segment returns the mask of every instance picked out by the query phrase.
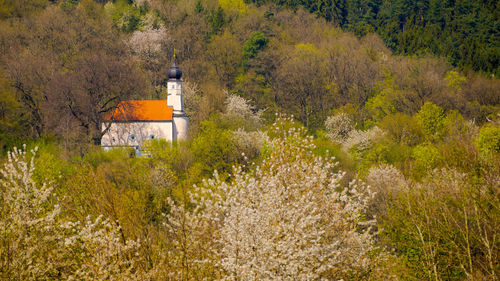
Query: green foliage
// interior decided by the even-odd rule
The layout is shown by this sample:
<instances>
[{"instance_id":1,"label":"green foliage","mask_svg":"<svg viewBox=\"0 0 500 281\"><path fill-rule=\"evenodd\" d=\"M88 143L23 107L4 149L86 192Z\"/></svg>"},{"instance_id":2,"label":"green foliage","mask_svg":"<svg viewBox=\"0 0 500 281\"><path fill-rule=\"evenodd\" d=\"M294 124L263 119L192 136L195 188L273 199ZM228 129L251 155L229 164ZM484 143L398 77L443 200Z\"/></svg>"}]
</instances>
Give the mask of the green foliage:
<instances>
[{"instance_id":1,"label":"green foliage","mask_svg":"<svg viewBox=\"0 0 500 281\"><path fill-rule=\"evenodd\" d=\"M209 11L208 16L208 22L210 26L211 30L211 34L215 34L219 33L222 29L226 22L226 16L224 10L219 6L215 9L213 9Z\"/></svg>"},{"instance_id":2,"label":"green foliage","mask_svg":"<svg viewBox=\"0 0 500 281\"><path fill-rule=\"evenodd\" d=\"M104 163L108 163L118 160L116 159L124 160L129 158L133 151L133 149L123 148L118 148L116 149L112 149L108 151L99 150L85 154L82 160L90 164L95 168Z\"/></svg>"},{"instance_id":3,"label":"green foliage","mask_svg":"<svg viewBox=\"0 0 500 281\"><path fill-rule=\"evenodd\" d=\"M197 14L199 14L203 12L204 10L204 8L201 0L198 0L195 5L194 13L195 12Z\"/></svg>"},{"instance_id":4,"label":"green foliage","mask_svg":"<svg viewBox=\"0 0 500 281\"><path fill-rule=\"evenodd\" d=\"M113 21L115 26L124 32L132 32L136 30L140 27L141 21L141 11L136 7L132 5L125 0L121 0L114 2L108 2L105 6L106 11L111 17Z\"/></svg>"},{"instance_id":5,"label":"green foliage","mask_svg":"<svg viewBox=\"0 0 500 281\"><path fill-rule=\"evenodd\" d=\"M380 93L371 98L367 101L365 105L365 109L375 122L381 121L384 117L388 115L396 112L395 106L393 104L393 100L390 96L385 93Z\"/></svg>"},{"instance_id":6,"label":"green foliage","mask_svg":"<svg viewBox=\"0 0 500 281\"><path fill-rule=\"evenodd\" d=\"M415 169L414 167L415 175L418 177L435 168L439 165L442 160L442 157L439 150L435 145L428 143L424 144L421 144L414 147L411 155L415 161Z\"/></svg>"},{"instance_id":7,"label":"green foliage","mask_svg":"<svg viewBox=\"0 0 500 281\"><path fill-rule=\"evenodd\" d=\"M441 139L444 133L445 124L444 121L445 117L444 110L440 107L430 102L426 102L421 108L419 112L415 116L418 123L423 129L426 138L430 141L435 141Z\"/></svg>"},{"instance_id":8,"label":"green foliage","mask_svg":"<svg viewBox=\"0 0 500 281\"><path fill-rule=\"evenodd\" d=\"M235 80L235 90L239 93L246 98L250 99L255 105L259 109L263 108L267 109L263 113L263 118L269 121L273 119L276 112L276 107L277 107L272 95L272 90L265 76L261 74L258 74L253 71L248 71L237 76Z\"/></svg>"},{"instance_id":9,"label":"green foliage","mask_svg":"<svg viewBox=\"0 0 500 281\"><path fill-rule=\"evenodd\" d=\"M237 11L238 13L242 13L246 12L247 8L245 3L244 0L218 0L220 7L229 12L233 11Z\"/></svg>"},{"instance_id":10,"label":"green foliage","mask_svg":"<svg viewBox=\"0 0 500 281\"><path fill-rule=\"evenodd\" d=\"M13 12L14 8L11 2L11 0L0 0L0 19L3 19L11 17Z\"/></svg>"},{"instance_id":11,"label":"green foliage","mask_svg":"<svg viewBox=\"0 0 500 281\"><path fill-rule=\"evenodd\" d=\"M385 73L385 79L376 83L375 88L375 95L367 101L365 105L365 109L370 117L372 118L375 123L381 121L384 117L388 115L396 112L395 100L402 95L398 85L396 84L394 76L386 68Z\"/></svg>"},{"instance_id":12,"label":"green foliage","mask_svg":"<svg viewBox=\"0 0 500 281\"><path fill-rule=\"evenodd\" d=\"M30 145L38 147L37 155L35 163L35 171L33 177L35 181L39 184L43 184L45 182L49 182L52 184L59 184L65 180L65 177L70 176L73 168L69 163L60 156L63 152L61 147L55 141L45 140L43 141L39 141L35 143Z\"/></svg>"},{"instance_id":13,"label":"green foliage","mask_svg":"<svg viewBox=\"0 0 500 281\"><path fill-rule=\"evenodd\" d=\"M317 130L313 133L315 134L314 141L315 148L313 149L313 153L320 156L325 157L333 157L339 162L340 166L343 170L349 171L353 171L356 164L350 155L342 149L341 145L337 143L333 143L327 135L325 131L321 130Z\"/></svg>"},{"instance_id":14,"label":"green foliage","mask_svg":"<svg viewBox=\"0 0 500 281\"><path fill-rule=\"evenodd\" d=\"M360 107L350 103L348 103L344 105L335 109L335 115L343 113L347 115L351 121L355 124L355 128L358 129L367 129L368 126L365 126L365 120L364 118L365 116L360 108Z\"/></svg>"},{"instance_id":15,"label":"green foliage","mask_svg":"<svg viewBox=\"0 0 500 281\"><path fill-rule=\"evenodd\" d=\"M213 66L214 75L219 78L219 81L224 85L231 85L236 74L242 58L241 49L241 44L234 35L227 31L222 34L213 36L212 40L207 47L206 54Z\"/></svg>"},{"instance_id":16,"label":"green foliage","mask_svg":"<svg viewBox=\"0 0 500 281\"><path fill-rule=\"evenodd\" d=\"M48 6L50 2L47 0L0 0L0 20L1 20L13 17L20 17L29 16L33 13L42 10Z\"/></svg>"},{"instance_id":17,"label":"green foliage","mask_svg":"<svg viewBox=\"0 0 500 281\"><path fill-rule=\"evenodd\" d=\"M385 137L379 139L372 144L371 144L369 148L361 151L352 148L350 151L351 156L355 158L355 167L358 177L365 177L368 173L370 168L374 166L378 166L381 164L389 164L399 168L403 168L412 155L412 148L404 144L398 143Z\"/></svg>"},{"instance_id":18,"label":"green foliage","mask_svg":"<svg viewBox=\"0 0 500 281\"><path fill-rule=\"evenodd\" d=\"M396 253L403 257L407 266L411 269L418 280L467 280L467 276L475 280L491 280L498 272L498 262L487 264L497 258L498 250L493 250L489 241L498 233L496 229L500 223L498 215L498 188L494 188L494 183L480 182L474 184L471 176L465 173L459 173L454 170L435 170L422 181L399 192L389 207L389 214L385 220L383 235L391 245L395 246Z\"/></svg>"},{"instance_id":19,"label":"green foliage","mask_svg":"<svg viewBox=\"0 0 500 281\"><path fill-rule=\"evenodd\" d=\"M215 169L222 175L231 171L231 167L235 157L235 148L231 138L231 132L220 128L217 124L215 120L206 120L201 123L200 127L200 131L197 137L193 139L192 146L192 151L197 165L204 175L208 176L212 174Z\"/></svg>"},{"instance_id":20,"label":"green foliage","mask_svg":"<svg viewBox=\"0 0 500 281\"><path fill-rule=\"evenodd\" d=\"M60 3L62 9L67 11L71 11L71 10L75 9L80 2L80 0L66 0Z\"/></svg>"},{"instance_id":21,"label":"green foliage","mask_svg":"<svg viewBox=\"0 0 500 281\"><path fill-rule=\"evenodd\" d=\"M311 56L309 57L316 56L321 56L322 54L315 44L309 43L300 43L293 46L295 47L296 55L298 56L302 56L306 57Z\"/></svg>"},{"instance_id":22,"label":"green foliage","mask_svg":"<svg viewBox=\"0 0 500 281\"><path fill-rule=\"evenodd\" d=\"M250 37L243 45L243 58L244 62L248 61L250 59L255 57L259 51L265 47L269 40L262 32L254 32Z\"/></svg>"},{"instance_id":23,"label":"green foliage","mask_svg":"<svg viewBox=\"0 0 500 281\"><path fill-rule=\"evenodd\" d=\"M374 144L370 150L368 150L365 156L365 162L369 163L368 168L374 164L395 164L400 163L409 158L410 152L408 147L403 145L398 144L390 141L384 141Z\"/></svg>"},{"instance_id":24,"label":"green foliage","mask_svg":"<svg viewBox=\"0 0 500 281\"><path fill-rule=\"evenodd\" d=\"M444 120L443 120L447 136L448 135L458 135L462 133L467 129L466 126L467 120L456 110L451 110L446 113Z\"/></svg>"},{"instance_id":25,"label":"green foliage","mask_svg":"<svg viewBox=\"0 0 500 281\"><path fill-rule=\"evenodd\" d=\"M23 135L25 134L24 127L28 122L23 113L23 106L17 99L15 92L9 86L9 81L1 76L0 77L0 151L5 152L10 148L16 146L20 147L22 144ZM3 73L0 70L0 75Z\"/></svg>"},{"instance_id":26,"label":"green foliage","mask_svg":"<svg viewBox=\"0 0 500 281\"><path fill-rule=\"evenodd\" d=\"M331 0L253 0L248 2L259 3L268 2L291 8L295 10L301 6L313 13L327 20L335 23L359 36L364 36L375 31L383 38L386 44L398 54L434 54L447 57L452 64L463 69L471 69L500 75L500 66L499 39L496 30L498 23L497 15L500 7L493 1L477 1L473 0L453 1L422 0L418 1L395 0L391 1L367 0L362 1L356 0L335 1Z\"/></svg>"},{"instance_id":27,"label":"green foliage","mask_svg":"<svg viewBox=\"0 0 500 281\"><path fill-rule=\"evenodd\" d=\"M276 69L276 75L273 77L277 94L276 100L279 106L284 109L287 114L293 115L307 127L314 128L318 128L323 125L328 112L332 107L338 94L336 84L328 78L330 74L326 59L328 53L314 44L310 43L299 43L294 45L289 56L285 56L280 68Z\"/></svg>"},{"instance_id":28,"label":"green foliage","mask_svg":"<svg viewBox=\"0 0 500 281\"><path fill-rule=\"evenodd\" d=\"M359 37L362 37L375 32L375 30L374 26L370 25L369 23L363 22L357 22L353 24L350 24L347 28Z\"/></svg>"},{"instance_id":29,"label":"green foliage","mask_svg":"<svg viewBox=\"0 0 500 281\"><path fill-rule=\"evenodd\" d=\"M447 82L447 86L452 89L456 91L460 90L461 89L463 84L467 81L466 77L460 75L458 72L454 71L448 71L446 75L445 80Z\"/></svg>"},{"instance_id":30,"label":"green foliage","mask_svg":"<svg viewBox=\"0 0 500 281\"><path fill-rule=\"evenodd\" d=\"M394 114L388 115L380 122L380 126L384 131L388 133L391 138L398 143L409 145L415 145L419 143L423 140L423 135L422 128L420 127L415 119L408 115L399 112Z\"/></svg>"},{"instance_id":31,"label":"green foliage","mask_svg":"<svg viewBox=\"0 0 500 281\"><path fill-rule=\"evenodd\" d=\"M155 1L151 8L126 0L108 1L104 6L91 0L41 1L18 1L0 0L0 18L9 20L1 22L0 41L2 68L0 75L0 144L4 151L35 135L35 128L42 127L39 139L29 142L28 147L40 146L34 177L36 182L51 179L65 209L64 215L81 219L104 214L119 223L124 237L140 237L148 243L144 253L153 267L167 263L163 254L173 247L159 222L171 210L166 197L173 197L176 202L186 198L194 185L211 176L216 169L224 181L234 165L245 164L243 171L275 152L258 131L274 121L276 112L289 112L301 121L280 122L281 130L314 135L313 155L336 157L351 179L369 174L370 168L383 164L392 165L407 177L408 190L392 190L384 202L389 211L383 223L385 243L406 266L416 280L437 279L464 279L469 266L460 264L470 258L464 256L464 225L452 225L464 221L463 206L467 212L467 218L496 227L493 216L498 209L496 190L480 189L498 183L500 132L496 120L499 80L481 77L469 71L466 77L435 58L403 57L393 56L374 31L378 32L392 49L403 54L444 54L458 66L492 72L498 68L490 20L483 22L484 11L471 1L351 1L257 1L244 1L261 5L275 3L295 9L294 13L272 5L257 8L239 1ZM87 126L68 112L70 106L88 106L86 97L79 93L119 93L133 81L124 74L137 70L139 79L157 87L165 77L174 44L179 63L185 72L185 100L197 104L189 114L192 141L172 142L154 140L143 143L144 157L134 157L135 151L117 149L107 152L88 146L87 140L78 133ZM163 55L144 59L130 50L127 43L133 31L147 31L145 23L154 14L152 28L163 22L168 28L168 36L161 41ZM358 135L346 133L343 141L358 139L349 151L342 141L334 144L322 129L326 117L339 112L347 114ZM475 231L470 240L474 273L471 278L489 280L483 269L489 266L483 260L488 254L477 238L484 233ZM250 102L244 113L228 110L226 91ZM121 61L131 62L130 68L120 72L116 83L111 85L106 79L113 69L123 70ZM435 169L448 167L455 175L434 183ZM314 16L328 19L364 38L357 38ZM149 84L144 92L132 91L137 99L151 99ZM68 104L57 103L77 93L77 99ZM29 110L46 112L36 120L30 115ZM452 210L457 217L443 217L441 210ZM362 133L375 126L383 129L371 135ZM301 140L288 138L285 144L291 147ZM494 119L480 130L474 123L481 123ZM267 131L270 138L276 137L281 131ZM432 261L436 261L436 273L432 272ZM448 15L457 7L456 18ZM429 249L436 249L435 256L429 256ZM478 206L479 214L467 206ZM95 118L90 114L80 114L84 118ZM388 272L381 280L398 272ZM477 30L490 30L478 36ZM459 182L460 188L447 186ZM465 18L464 10L474 15ZM382 184L390 185L391 181L381 180ZM300 9L302 5L314 15ZM131 96L119 94L121 100ZM257 112L266 118L255 118ZM411 189L419 183L418 192ZM79 84L83 80L95 84ZM103 72L94 71L103 65ZM467 195L460 194L467 187ZM460 173L467 173L465 180Z\"/></svg>"},{"instance_id":32,"label":"green foliage","mask_svg":"<svg viewBox=\"0 0 500 281\"><path fill-rule=\"evenodd\" d=\"M144 142L142 148L147 156L155 162L159 162L163 165L167 165L171 170L176 172L179 178L184 178L187 171L192 164L193 160L193 156L190 147L190 143L183 141L177 141L173 143L162 139L157 140L149 140Z\"/></svg>"},{"instance_id":33,"label":"green foliage","mask_svg":"<svg viewBox=\"0 0 500 281\"><path fill-rule=\"evenodd\" d=\"M402 257L404 265L412 271L412 275L415 276L415 280L429 280L429 276L425 272L422 265L425 263L422 248L417 237L408 233L407 229L411 229L412 225L407 216L407 212L404 204L400 205L392 204L390 206L388 217L389 219L384 221L384 232L382 238L392 245L397 244L397 254Z\"/></svg>"},{"instance_id":34,"label":"green foliage","mask_svg":"<svg viewBox=\"0 0 500 281\"><path fill-rule=\"evenodd\" d=\"M482 127L475 140L475 143L479 151L483 153L496 153L500 152L500 127L493 125L489 125Z\"/></svg>"}]
</instances>

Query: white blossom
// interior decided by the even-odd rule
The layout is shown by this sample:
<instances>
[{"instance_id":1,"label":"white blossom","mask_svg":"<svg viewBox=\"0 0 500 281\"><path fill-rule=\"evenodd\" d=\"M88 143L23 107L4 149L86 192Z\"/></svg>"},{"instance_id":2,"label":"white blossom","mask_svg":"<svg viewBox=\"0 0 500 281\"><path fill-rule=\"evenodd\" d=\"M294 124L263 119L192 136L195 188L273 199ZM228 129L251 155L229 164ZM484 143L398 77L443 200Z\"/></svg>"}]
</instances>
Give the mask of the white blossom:
<instances>
[{"instance_id":1,"label":"white blossom","mask_svg":"<svg viewBox=\"0 0 500 281\"><path fill-rule=\"evenodd\" d=\"M340 113L333 116L328 117L325 123L326 132L328 137L333 141L342 144L344 150L348 151L354 147L358 150L364 150L369 149L375 139L379 137L384 135L384 131L376 126L368 130L355 130L353 122L346 113Z\"/></svg>"},{"instance_id":2,"label":"white blossom","mask_svg":"<svg viewBox=\"0 0 500 281\"><path fill-rule=\"evenodd\" d=\"M250 120L257 124L261 124L261 117L262 111L257 111L251 106L247 100L237 95L233 94L228 94L226 100L226 114L232 116L236 116L245 119Z\"/></svg>"},{"instance_id":3,"label":"white blossom","mask_svg":"<svg viewBox=\"0 0 500 281\"><path fill-rule=\"evenodd\" d=\"M381 165L371 167L366 178L366 182L378 192L383 191L384 194L391 192L397 192L401 191L406 188L408 184L403 174L396 168L392 165L384 164L379 164Z\"/></svg>"},{"instance_id":4,"label":"white blossom","mask_svg":"<svg viewBox=\"0 0 500 281\"><path fill-rule=\"evenodd\" d=\"M60 255L57 245L59 244L58 229L55 219L60 214L60 208L58 204L53 205L51 196L53 190L52 186L45 184L39 187L33 180L34 165L33 158L27 158L26 151L15 148L13 152L9 152L7 161L0 171L2 178L0 182L0 254L0 277L4 278L25 280L32 279L47 279L57 273L57 267L52 261L52 256L56 257ZM45 207L50 204L50 208Z\"/></svg>"},{"instance_id":5,"label":"white blossom","mask_svg":"<svg viewBox=\"0 0 500 281\"><path fill-rule=\"evenodd\" d=\"M178 207L172 208L183 215L176 219L184 224L174 223L176 216L169 216L169 222L173 229L189 228L186 232L192 235L189 241L201 241L196 238L205 229L212 239L203 243L206 254L197 263L219 271L216 279L225 280L338 280L351 271L363 271L368 269L370 265L368 254L372 249L372 236L369 231L375 221L365 221L362 215L372 195L368 187L356 181L346 186L340 186L345 172L336 172L336 163L331 159L312 155L310 151L314 147L311 137L304 136L304 129L291 128L288 132L283 131L283 120L279 120L274 127L273 133L280 136L270 141L272 153L259 166L249 173L245 173L241 167L235 169L230 182L220 179L216 173L214 179L207 181L192 194L192 201L196 207L188 212L184 207L180 213Z\"/></svg>"},{"instance_id":6,"label":"white blossom","mask_svg":"<svg viewBox=\"0 0 500 281\"><path fill-rule=\"evenodd\" d=\"M346 113L340 113L333 116L328 117L325 122L326 132L327 130L327 135L332 141L342 143L348 138L349 134L354 128L353 122L350 119Z\"/></svg>"},{"instance_id":7,"label":"white blossom","mask_svg":"<svg viewBox=\"0 0 500 281\"><path fill-rule=\"evenodd\" d=\"M135 0L133 1L137 4L136 5L140 7L146 5L146 4L151 6L151 0Z\"/></svg>"},{"instance_id":8,"label":"white blossom","mask_svg":"<svg viewBox=\"0 0 500 281\"><path fill-rule=\"evenodd\" d=\"M402 173L398 169L391 165L381 164L380 165L371 167L366 177L366 181L371 187L376 194L370 205L370 212L375 216L380 217L384 217L388 214L386 209L391 199L395 196L408 191L408 182Z\"/></svg>"},{"instance_id":9,"label":"white blossom","mask_svg":"<svg viewBox=\"0 0 500 281\"><path fill-rule=\"evenodd\" d=\"M253 158L260 154L261 149L264 144L268 142L269 139L265 132L259 131L254 131L248 132L243 130L240 128L232 132L232 138L239 152L243 153L247 157Z\"/></svg>"},{"instance_id":10,"label":"white blossom","mask_svg":"<svg viewBox=\"0 0 500 281\"><path fill-rule=\"evenodd\" d=\"M370 148L373 143L376 139L382 137L385 132L376 126L366 131L360 130L351 130L348 136L342 144L344 150L348 151L354 148L360 151L365 150Z\"/></svg>"},{"instance_id":11,"label":"white blossom","mask_svg":"<svg viewBox=\"0 0 500 281\"><path fill-rule=\"evenodd\" d=\"M128 42L129 45L133 52L143 59L147 58L149 60L157 58L162 52L162 46L166 43L169 38L166 28L162 25L157 28L151 27L142 31L140 30L134 31Z\"/></svg>"},{"instance_id":12,"label":"white blossom","mask_svg":"<svg viewBox=\"0 0 500 281\"><path fill-rule=\"evenodd\" d=\"M147 276L138 268L136 263L139 259L138 254L138 241L131 240L123 241L119 226L107 219L101 216L94 220L88 218L85 224L77 229L76 233L66 239L66 247L79 254L74 258L82 261L78 264L75 271L68 275L66 279L73 280L141 280Z\"/></svg>"},{"instance_id":13,"label":"white blossom","mask_svg":"<svg viewBox=\"0 0 500 281\"><path fill-rule=\"evenodd\" d=\"M147 275L136 266L137 258L134 253L138 250L138 241L123 241L119 227L114 223L100 217L95 220L88 219L84 226L77 222L67 221L61 218L61 208L50 184L39 185L33 180L34 164L34 156L36 149L32 151L33 156L27 157L25 150L19 150L15 148L13 152L8 153L8 158L0 172L1 176L0 185L0 278L11 280L53 280L57 278L72 280L142 280Z\"/></svg>"},{"instance_id":14,"label":"white blossom","mask_svg":"<svg viewBox=\"0 0 500 281\"><path fill-rule=\"evenodd\" d=\"M200 208L196 207L190 210L186 210L187 206L175 204L173 200L169 198L170 212L165 215L165 220L164 225L167 236L165 248L162 249L163 255L164 272L159 272L157 275L170 280L202 280L208 275L213 274L213 266L216 255L212 253L215 248L213 237L211 236L212 226L208 220L200 213Z\"/></svg>"},{"instance_id":15,"label":"white blossom","mask_svg":"<svg viewBox=\"0 0 500 281\"><path fill-rule=\"evenodd\" d=\"M195 116L199 113L201 101L202 101L202 93L197 83L188 81L184 81L183 84L183 101L184 109L186 113L190 118Z\"/></svg>"}]
</instances>

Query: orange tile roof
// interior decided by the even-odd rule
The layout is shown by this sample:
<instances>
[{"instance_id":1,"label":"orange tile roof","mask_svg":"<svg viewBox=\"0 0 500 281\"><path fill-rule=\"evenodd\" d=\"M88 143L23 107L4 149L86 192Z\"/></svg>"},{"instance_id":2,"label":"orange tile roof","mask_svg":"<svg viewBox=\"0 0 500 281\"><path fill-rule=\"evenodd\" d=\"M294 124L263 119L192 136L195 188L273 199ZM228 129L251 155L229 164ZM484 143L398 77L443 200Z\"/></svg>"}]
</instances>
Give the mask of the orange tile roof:
<instances>
[{"instance_id":1,"label":"orange tile roof","mask_svg":"<svg viewBox=\"0 0 500 281\"><path fill-rule=\"evenodd\" d=\"M113 114L109 112L104 118L105 121L111 121L111 119L114 121L168 121L172 120L173 114L173 108L168 106L166 100L131 100L127 101L123 101L118 104Z\"/></svg>"}]
</instances>

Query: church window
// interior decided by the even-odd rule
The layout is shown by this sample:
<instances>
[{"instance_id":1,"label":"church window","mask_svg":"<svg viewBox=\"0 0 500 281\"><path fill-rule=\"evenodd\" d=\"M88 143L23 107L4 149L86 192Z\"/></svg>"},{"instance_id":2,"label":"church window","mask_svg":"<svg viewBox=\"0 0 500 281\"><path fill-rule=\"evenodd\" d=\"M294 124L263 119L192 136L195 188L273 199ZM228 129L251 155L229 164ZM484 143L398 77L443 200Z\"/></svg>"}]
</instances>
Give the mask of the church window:
<instances>
[{"instance_id":1,"label":"church window","mask_svg":"<svg viewBox=\"0 0 500 281\"><path fill-rule=\"evenodd\" d=\"M136 138L135 134L131 134L130 136L129 134L129 140L131 141L135 141L136 139Z\"/></svg>"},{"instance_id":2,"label":"church window","mask_svg":"<svg viewBox=\"0 0 500 281\"><path fill-rule=\"evenodd\" d=\"M149 137L150 139L154 139L156 137L154 135L150 135Z\"/></svg>"}]
</instances>

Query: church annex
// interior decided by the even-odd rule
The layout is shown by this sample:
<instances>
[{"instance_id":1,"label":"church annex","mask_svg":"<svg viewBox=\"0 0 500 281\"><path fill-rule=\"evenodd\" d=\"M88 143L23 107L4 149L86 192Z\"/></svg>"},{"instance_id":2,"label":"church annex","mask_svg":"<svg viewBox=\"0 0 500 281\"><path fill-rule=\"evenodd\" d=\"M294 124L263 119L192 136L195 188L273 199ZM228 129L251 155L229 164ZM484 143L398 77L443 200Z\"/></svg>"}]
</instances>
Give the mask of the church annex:
<instances>
[{"instance_id":1,"label":"church annex","mask_svg":"<svg viewBox=\"0 0 500 281\"><path fill-rule=\"evenodd\" d=\"M135 149L139 152L143 141L153 139L164 139L170 141L187 138L188 126L188 118L183 110L182 93L182 82L181 80L182 72L176 64L174 59L174 63L170 68L168 72L167 91L167 100L133 100L121 101L117 106L114 111L105 116L102 126L102 130L106 131L101 140L101 146L107 150L116 147L130 147Z\"/></svg>"}]
</instances>

